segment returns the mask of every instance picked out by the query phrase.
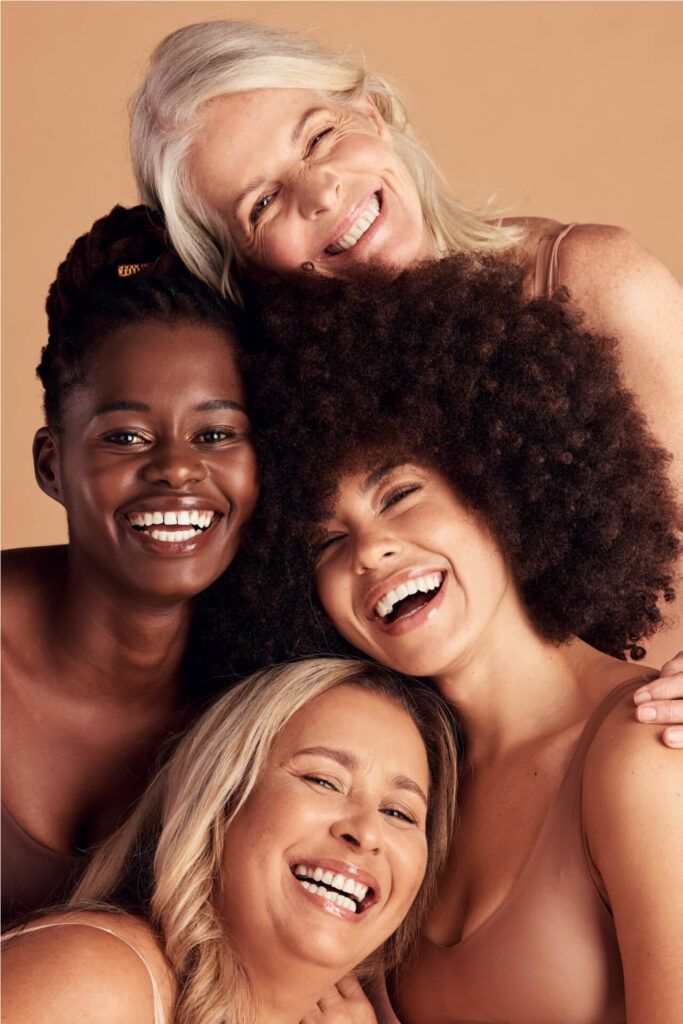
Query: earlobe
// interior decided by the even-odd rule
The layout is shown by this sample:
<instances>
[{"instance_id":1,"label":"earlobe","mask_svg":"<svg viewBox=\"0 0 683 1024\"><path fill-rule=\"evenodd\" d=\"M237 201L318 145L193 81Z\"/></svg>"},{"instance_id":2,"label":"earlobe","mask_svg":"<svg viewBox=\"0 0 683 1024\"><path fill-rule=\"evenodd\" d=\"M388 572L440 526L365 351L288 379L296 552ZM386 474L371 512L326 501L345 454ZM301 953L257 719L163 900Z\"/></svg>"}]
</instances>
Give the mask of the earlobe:
<instances>
[{"instance_id":1,"label":"earlobe","mask_svg":"<svg viewBox=\"0 0 683 1024\"><path fill-rule=\"evenodd\" d=\"M61 485L59 443L47 427L42 427L36 432L33 443L33 452L34 470L37 483L43 492L63 505Z\"/></svg>"}]
</instances>

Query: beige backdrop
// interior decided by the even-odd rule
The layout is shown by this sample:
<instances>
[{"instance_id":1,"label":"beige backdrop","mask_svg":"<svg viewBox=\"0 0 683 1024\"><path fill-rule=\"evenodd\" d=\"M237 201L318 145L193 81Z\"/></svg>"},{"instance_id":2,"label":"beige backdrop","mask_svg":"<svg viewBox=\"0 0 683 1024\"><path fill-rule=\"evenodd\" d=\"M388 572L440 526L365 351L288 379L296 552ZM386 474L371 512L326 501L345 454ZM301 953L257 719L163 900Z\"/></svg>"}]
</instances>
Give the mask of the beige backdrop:
<instances>
[{"instance_id":1,"label":"beige backdrop","mask_svg":"<svg viewBox=\"0 0 683 1024\"><path fill-rule=\"evenodd\" d=\"M41 422L40 391L33 373L45 335L44 298L57 266L75 238L116 202L131 203L136 197L127 152L127 101L142 76L151 49L169 30L194 21L223 17L249 18L308 30L333 47L357 44L373 66L404 86L411 113L458 195L480 200L496 192L499 203L520 214L540 214L566 221L601 222L625 225L682 278L683 97L681 93L680 47L683 36L683 6L676 3L398 3L10 2L3 3L3 107L4 547L56 543L66 539L62 510L39 492L33 480L30 451L33 432Z\"/></svg>"}]
</instances>

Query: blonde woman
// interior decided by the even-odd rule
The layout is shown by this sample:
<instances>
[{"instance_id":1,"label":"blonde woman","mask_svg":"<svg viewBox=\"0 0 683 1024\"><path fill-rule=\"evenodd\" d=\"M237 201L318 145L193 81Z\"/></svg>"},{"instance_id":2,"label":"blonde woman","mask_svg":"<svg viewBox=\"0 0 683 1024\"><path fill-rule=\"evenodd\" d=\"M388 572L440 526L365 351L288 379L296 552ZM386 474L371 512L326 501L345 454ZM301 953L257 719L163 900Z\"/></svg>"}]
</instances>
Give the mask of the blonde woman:
<instances>
[{"instance_id":1,"label":"blonde woman","mask_svg":"<svg viewBox=\"0 0 683 1024\"><path fill-rule=\"evenodd\" d=\"M44 918L15 933L5 951L4 1010L12 1024L85 1020L120 1024L292 1024L339 1020L367 1024L376 1020L353 972L370 981L401 961L416 938L448 846L453 813L456 766L450 718L437 697L425 687L406 686L384 669L357 661L318 658L264 670L221 697L184 738L125 826L99 850L65 913Z\"/></svg>"},{"instance_id":2,"label":"blonde woman","mask_svg":"<svg viewBox=\"0 0 683 1024\"><path fill-rule=\"evenodd\" d=\"M456 200L414 133L398 93L384 78L367 70L358 55L328 51L308 38L262 24L220 20L182 27L160 43L132 110L132 156L143 201L163 209L174 245L192 272L237 299L246 275L285 274L302 269L341 277L373 261L403 269L416 262L464 251L513 253L519 263L527 296L545 295L565 285L592 330L620 338L620 358L626 383L636 393L656 435L676 457L675 471L682 480L683 418L678 383L683 377L681 290L666 268L622 229L598 225L564 225L545 218L496 219L490 211L473 210Z\"/></svg>"}]
</instances>

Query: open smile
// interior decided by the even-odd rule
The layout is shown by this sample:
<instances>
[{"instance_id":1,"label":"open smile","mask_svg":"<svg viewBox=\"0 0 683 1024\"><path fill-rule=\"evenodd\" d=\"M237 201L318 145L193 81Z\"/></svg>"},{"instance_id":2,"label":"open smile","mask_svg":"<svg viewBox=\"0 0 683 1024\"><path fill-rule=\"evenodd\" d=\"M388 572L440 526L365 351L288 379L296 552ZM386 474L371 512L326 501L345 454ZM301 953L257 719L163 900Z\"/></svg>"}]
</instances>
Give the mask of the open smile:
<instances>
[{"instance_id":1,"label":"open smile","mask_svg":"<svg viewBox=\"0 0 683 1024\"><path fill-rule=\"evenodd\" d=\"M434 614L442 602L447 582L447 573L443 570L414 569L395 574L371 591L366 602L366 617L385 632L395 635L399 635L419 626Z\"/></svg>"},{"instance_id":2,"label":"open smile","mask_svg":"<svg viewBox=\"0 0 683 1024\"><path fill-rule=\"evenodd\" d=\"M182 499L176 502L165 499L162 503L157 500L143 502L119 514L118 518L128 535L132 535L145 549L157 554L177 556L194 552L207 541L208 536L214 533L219 522L224 518L224 514L200 499Z\"/></svg>"},{"instance_id":3,"label":"open smile","mask_svg":"<svg viewBox=\"0 0 683 1024\"><path fill-rule=\"evenodd\" d=\"M334 239L324 248L324 253L329 256L336 256L355 248L363 240L374 233L372 229L380 216L382 208L382 195L379 191L372 194L358 213L352 212L350 222L348 216L340 231L336 233Z\"/></svg>"},{"instance_id":4,"label":"open smile","mask_svg":"<svg viewBox=\"0 0 683 1024\"><path fill-rule=\"evenodd\" d=\"M302 893L323 910L348 920L357 920L378 901L379 887L375 879L351 865L347 865L334 861L314 859L290 865L290 871Z\"/></svg>"}]
</instances>

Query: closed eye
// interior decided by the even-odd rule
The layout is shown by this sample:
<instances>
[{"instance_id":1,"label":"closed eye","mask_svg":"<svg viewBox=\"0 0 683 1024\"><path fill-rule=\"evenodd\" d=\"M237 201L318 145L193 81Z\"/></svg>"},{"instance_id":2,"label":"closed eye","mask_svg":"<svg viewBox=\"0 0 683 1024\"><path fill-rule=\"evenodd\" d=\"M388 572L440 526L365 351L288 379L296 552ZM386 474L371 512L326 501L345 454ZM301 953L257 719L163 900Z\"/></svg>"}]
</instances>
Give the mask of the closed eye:
<instances>
[{"instance_id":1,"label":"closed eye","mask_svg":"<svg viewBox=\"0 0 683 1024\"><path fill-rule=\"evenodd\" d=\"M315 557L320 557L323 552L339 541L343 540L346 534L330 534L319 541L318 543L314 544L313 551Z\"/></svg>"},{"instance_id":2,"label":"closed eye","mask_svg":"<svg viewBox=\"0 0 683 1024\"><path fill-rule=\"evenodd\" d=\"M395 489L385 496L379 509L383 511L398 503L406 497L411 494L421 490L421 485L416 484L410 485L403 485Z\"/></svg>"}]
</instances>

